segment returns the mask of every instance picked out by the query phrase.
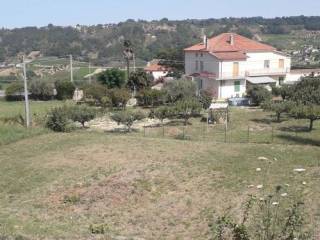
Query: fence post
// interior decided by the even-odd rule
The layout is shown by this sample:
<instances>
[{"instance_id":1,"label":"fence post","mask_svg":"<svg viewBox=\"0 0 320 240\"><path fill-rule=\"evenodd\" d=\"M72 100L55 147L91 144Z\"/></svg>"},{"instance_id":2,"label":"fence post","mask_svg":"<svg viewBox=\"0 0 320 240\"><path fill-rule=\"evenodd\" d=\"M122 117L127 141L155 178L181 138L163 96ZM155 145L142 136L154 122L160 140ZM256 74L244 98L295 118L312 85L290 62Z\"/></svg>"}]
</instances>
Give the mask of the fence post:
<instances>
[{"instance_id":1,"label":"fence post","mask_svg":"<svg viewBox=\"0 0 320 240\"><path fill-rule=\"evenodd\" d=\"M274 126L272 126L272 132L271 139L271 143L275 142L274 141Z\"/></svg>"},{"instance_id":2,"label":"fence post","mask_svg":"<svg viewBox=\"0 0 320 240\"><path fill-rule=\"evenodd\" d=\"M225 124L225 129L224 127L225 131L224 138L224 142L227 143L227 126Z\"/></svg>"},{"instance_id":3,"label":"fence post","mask_svg":"<svg viewBox=\"0 0 320 240\"><path fill-rule=\"evenodd\" d=\"M248 124L247 135L247 142L250 143L250 127Z\"/></svg>"},{"instance_id":4,"label":"fence post","mask_svg":"<svg viewBox=\"0 0 320 240\"><path fill-rule=\"evenodd\" d=\"M163 123L162 126L162 136L165 137L165 127Z\"/></svg>"}]
</instances>

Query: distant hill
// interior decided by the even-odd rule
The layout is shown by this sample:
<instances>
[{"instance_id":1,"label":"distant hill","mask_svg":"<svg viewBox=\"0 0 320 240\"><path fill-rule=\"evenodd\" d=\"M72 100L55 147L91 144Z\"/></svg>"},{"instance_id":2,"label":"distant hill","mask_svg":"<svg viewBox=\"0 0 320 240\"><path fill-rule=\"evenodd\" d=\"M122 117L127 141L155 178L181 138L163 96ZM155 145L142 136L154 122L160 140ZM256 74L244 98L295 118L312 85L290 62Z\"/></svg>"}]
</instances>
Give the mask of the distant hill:
<instances>
[{"instance_id":1,"label":"distant hill","mask_svg":"<svg viewBox=\"0 0 320 240\"><path fill-rule=\"evenodd\" d=\"M188 45L196 43L200 41L203 34L210 36L216 35L222 32L236 32L245 36L269 43L282 50L290 52L301 48L305 45L311 45L315 48L320 48L320 17L310 17L300 16L296 17L287 17L270 19L266 19L261 17L245 18L229 18L217 19L170 21L166 18L159 21L138 21L130 20L116 24L110 24L91 26L61 27L50 25L41 28L31 27L16 29L0 29L0 63L9 58L13 58L23 52L27 54L33 51L40 51L45 56L55 56L62 57L72 53L76 59L86 61L90 59L94 62L101 64L107 64L111 62L122 60L122 44L125 38L132 41L137 58L147 61L155 57L163 50L172 49L176 50L176 56L182 58L182 49Z\"/></svg>"}]
</instances>

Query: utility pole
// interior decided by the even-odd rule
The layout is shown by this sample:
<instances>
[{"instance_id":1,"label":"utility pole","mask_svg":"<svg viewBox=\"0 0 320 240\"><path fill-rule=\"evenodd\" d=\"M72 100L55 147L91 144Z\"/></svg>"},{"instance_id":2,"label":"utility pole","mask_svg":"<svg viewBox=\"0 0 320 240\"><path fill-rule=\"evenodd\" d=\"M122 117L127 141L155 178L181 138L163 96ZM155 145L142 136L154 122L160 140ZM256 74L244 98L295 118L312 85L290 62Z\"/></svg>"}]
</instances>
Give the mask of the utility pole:
<instances>
[{"instance_id":1,"label":"utility pole","mask_svg":"<svg viewBox=\"0 0 320 240\"><path fill-rule=\"evenodd\" d=\"M89 60L89 84L93 83L92 82L91 71L91 63Z\"/></svg>"},{"instance_id":2,"label":"utility pole","mask_svg":"<svg viewBox=\"0 0 320 240\"><path fill-rule=\"evenodd\" d=\"M133 63L134 73L136 70L136 65L135 54L133 52Z\"/></svg>"},{"instance_id":3,"label":"utility pole","mask_svg":"<svg viewBox=\"0 0 320 240\"><path fill-rule=\"evenodd\" d=\"M74 56L70 55L70 74L71 82L73 82L74 81L73 76L73 57Z\"/></svg>"},{"instance_id":4,"label":"utility pole","mask_svg":"<svg viewBox=\"0 0 320 240\"><path fill-rule=\"evenodd\" d=\"M29 128L30 126L30 113L29 104L28 89L27 80L26 67L25 58L23 55L23 72L24 88L25 105L25 113L26 123L26 127Z\"/></svg>"}]
</instances>

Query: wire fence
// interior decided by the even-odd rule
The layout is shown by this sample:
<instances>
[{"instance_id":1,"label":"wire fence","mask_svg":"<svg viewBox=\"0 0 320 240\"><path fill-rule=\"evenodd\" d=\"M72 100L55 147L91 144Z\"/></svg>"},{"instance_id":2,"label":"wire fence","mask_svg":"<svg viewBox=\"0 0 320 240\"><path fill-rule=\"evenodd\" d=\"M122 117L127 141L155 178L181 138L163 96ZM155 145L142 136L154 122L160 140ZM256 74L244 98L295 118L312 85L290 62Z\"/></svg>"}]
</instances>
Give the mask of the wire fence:
<instances>
[{"instance_id":1,"label":"wire fence","mask_svg":"<svg viewBox=\"0 0 320 240\"><path fill-rule=\"evenodd\" d=\"M165 138L183 140L206 141L210 141L220 143L240 143L273 144L281 144L292 145L296 144L320 146L320 136L311 134L310 132L306 131L287 129L285 130L270 126L260 126L256 125L239 128L232 126L227 127L224 125L208 125L204 124L203 126L168 126L168 125L153 127L143 127L143 137L160 138Z\"/></svg>"}]
</instances>

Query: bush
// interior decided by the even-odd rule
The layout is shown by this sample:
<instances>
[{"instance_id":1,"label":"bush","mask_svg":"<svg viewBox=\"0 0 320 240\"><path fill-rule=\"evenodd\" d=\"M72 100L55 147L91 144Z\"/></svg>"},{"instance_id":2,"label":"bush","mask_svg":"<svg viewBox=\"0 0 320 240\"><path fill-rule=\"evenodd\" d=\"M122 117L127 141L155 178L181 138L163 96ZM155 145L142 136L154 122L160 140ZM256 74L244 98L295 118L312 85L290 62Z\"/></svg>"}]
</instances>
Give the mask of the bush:
<instances>
[{"instance_id":1,"label":"bush","mask_svg":"<svg viewBox=\"0 0 320 240\"><path fill-rule=\"evenodd\" d=\"M266 89L265 87L257 85L253 86L251 86L248 90L248 95L256 105L260 105L264 102L268 102L271 101L272 97L272 96L271 92Z\"/></svg>"},{"instance_id":2,"label":"bush","mask_svg":"<svg viewBox=\"0 0 320 240\"><path fill-rule=\"evenodd\" d=\"M75 89L76 89L74 84L71 82L67 80L59 80L55 82L55 87L57 92L57 96L56 96L58 100L61 100L72 99L74 94Z\"/></svg>"},{"instance_id":3,"label":"bush","mask_svg":"<svg viewBox=\"0 0 320 240\"><path fill-rule=\"evenodd\" d=\"M23 96L24 90L24 86L22 82L21 82L15 81L17 82L13 82L6 88L5 93L7 102L8 101L20 101L24 99L24 94Z\"/></svg>"},{"instance_id":4,"label":"bush","mask_svg":"<svg viewBox=\"0 0 320 240\"><path fill-rule=\"evenodd\" d=\"M261 104L261 107L265 110L271 111L275 112L276 116L277 122L280 122L281 118L281 114L285 113L289 113L293 106L293 103L289 101L284 101L282 102L265 102Z\"/></svg>"},{"instance_id":5,"label":"bush","mask_svg":"<svg viewBox=\"0 0 320 240\"><path fill-rule=\"evenodd\" d=\"M87 102L93 102L94 105L99 106L102 104L102 98L104 98L107 94L107 89L104 85L98 84L91 84L83 87L84 99Z\"/></svg>"},{"instance_id":6,"label":"bush","mask_svg":"<svg viewBox=\"0 0 320 240\"><path fill-rule=\"evenodd\" d=\"M180 117L184 119L184 125L187 125L189 118L200 114L202 108L201 104L198 100L194 98L189 98L191 99L184 99L177 102L174 107L176 114Z\"/></svg>"},{"instance_id":7,"label":"bush","mask_svg":"<svg viewBox=\"0 0 320 240\"><path fill-rule=\"evenodd\" d=\"M203 105L201 106L205 109L209 109L210 105L211 107L213 96L210 92L205 90L201 90L200 93L199 98L198 96L199 102Z\"/></svg>"},{"instance_id":8,"label":"bush","mask_svg":"<svg viewBox=\"0 0 320 240\"><path fill-rule=\"evenodd\" d=\"M49 100L53 98L54 94L54 86L46 81L39 79L35 79L37 80L33 80L30 82L29 89L31 93L31 97L36 100Z\"/></svg>"},{"instance_id":9,"label":"bush","mask_svg":"<svg viewBox=\"0 0 320 240\"><path fill-rule=\"evenodd\" d=\"M134 122L140 120L144 119L146 117L144 113L140 111L123 111L115 113L110 118L119 124L127 125L126 126L129 133L131 130L131 128Z\"/></svg>"},{"instance_id":10,"label":"bush","mask_svg":"<svg viewBox=\"0 0 320 240\"><path fill-rule=\"evenodd\" d=\"M171 107L166 106L162 106L158 108L153 112L153 116L151 117L155 117L158 118L163 124L163 120L167 118L169 118L173 116L174 116L175 112L173 108Z\"/></svg>"},{"instance_id":11,"label":"bush","mask_svg":"<svg viewBox=\"0 0 320 240\"><path fill-rule=\"evenodd\" d=\"M62 107L57 107L51 110L47 117L46 126L48 128L56 132L70 132L72 129L73 131L74 126L70 118L70 110L68 107L64 106Z\"/></svg>"},{"instance_id":12,"label":"bush","mask_svg":"<svg viewBox=\"0 0 320 240\"><path fill-rule=\"evenodd\" d=\"M123 88L121 87L125 86L126 80L126 75L124 71L114 68L113 69L109 69L99 74L97 79L100 83L106 85L109 89L118 88Z\"/></svg>"},{"instance_id":13,"label":"bush","mask_svg":"<svg viewBox=\"0 0 320 240\"><path fill-rule=\"evenodd\" d=\"M166 92L162 90L150 89L149 90L145 90L140 92L139 93L137 96L138 104L141 106L152 106L152 107L160 105L164 103L165 102L165 98Z\"/></svg>"},{"instance_id":14,"label":"bush","mask_svg":"<svg viewBox=\"0 0 320 240\"><path fill-rule=\"evenodd\" d=\"M127 85L132 91L134 90L139 91L150 88L152 80L150 78L147 74L146 72L141 69L139 69L135 72L132 72L130 75L129 81L128 81Z\"/></svg>"},{"instance_id":15,"label":"bush","mask_svg":"<svg viewBox=\"0 0 320 240\"><path fill-rule=\"evenodd\" d=\"M191 98L196 96L196 84L190 80L185 79L182 79L178 80L169 82L164 86L164 90L165 90L167 94L167 98L169 102L175 102L180 100L184 98Z\"/></svg>"},{"instance_id":16,"label":"bush","mask_svg":"<svg viewBox=\"0 0 320 240\"><path fill-rule=\"evenodd\" d=\"M96 113L95 109L85 106L75 106L70 109L70 117L74 122L78 122L82 124L82 127L85 127L85 123L89 121L94 119L96 115Z\"/></svg>"},{"instance_id":17,"label":"bush","mask_svg":"<svg viewBox=\"0 0 320 240\"><path fill-rule=\"evenodd\" d=\"M115 107L120 107L124 109L125 108L127 103L131 97L131 94L125 89L112 89L114 90L110 90L110 92L109 92L112 104Z\"/></svg>"}]
</instances>

